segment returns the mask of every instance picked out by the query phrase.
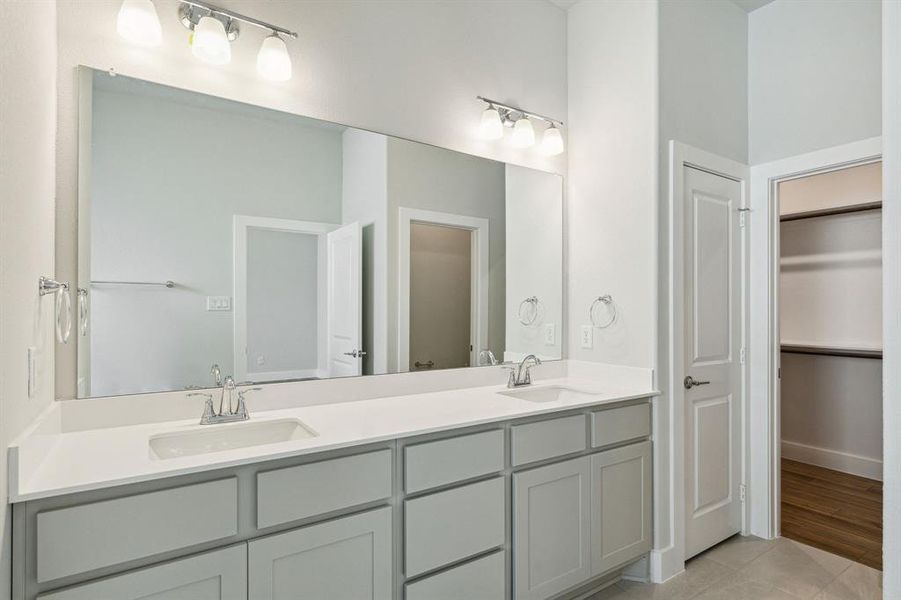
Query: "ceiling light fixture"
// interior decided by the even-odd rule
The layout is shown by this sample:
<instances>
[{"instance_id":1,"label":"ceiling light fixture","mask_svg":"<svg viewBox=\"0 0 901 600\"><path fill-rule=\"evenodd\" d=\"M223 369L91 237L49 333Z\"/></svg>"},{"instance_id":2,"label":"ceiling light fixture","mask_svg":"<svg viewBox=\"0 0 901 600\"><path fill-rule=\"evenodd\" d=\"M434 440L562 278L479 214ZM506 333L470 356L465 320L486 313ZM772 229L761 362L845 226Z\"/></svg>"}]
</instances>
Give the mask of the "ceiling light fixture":
<instances>
[{"instance_id":1,"label":"ceiling light fixture","mask_svg":"<svg viewBox=\"0 0 901 600\"><path fill-rule=\"evenodd\" d=\"M564 151L564 143L561 131L563 125L562 121L517 108L478 95L477 99L488 105L482 113L479 129L479 133L482 138L492 140L501 138L503 134L503 127L513 128L510 140L511 144L518 148L526 148L535 145L535 133L533 121L545 122L548 126L544 131L540 148L542 152L549 156L558 155Z\"/></svg>"},{"instance_id":2,"label":"ceiling light fixture","mask_svg":"<svg viewBox=\"0 0 901 600\"><path fill-rule=\"evenodd\" d=\"M162 39L160 23L153 2L149 0L124 0L120 8L117 19L117 31L119 35L135 44L151 47L160 45Z\"/></svg>"}]
</instances>

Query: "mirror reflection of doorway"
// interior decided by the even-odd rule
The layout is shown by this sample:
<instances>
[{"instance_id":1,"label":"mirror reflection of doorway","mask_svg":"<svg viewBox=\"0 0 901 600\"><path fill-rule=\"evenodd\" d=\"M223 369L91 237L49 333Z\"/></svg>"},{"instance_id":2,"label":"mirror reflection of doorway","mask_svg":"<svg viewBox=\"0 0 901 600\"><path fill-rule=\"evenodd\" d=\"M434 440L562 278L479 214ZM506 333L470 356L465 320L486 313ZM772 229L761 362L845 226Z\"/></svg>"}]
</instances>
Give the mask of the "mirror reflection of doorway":
<instances>
[{"instance_id":1,"label":"mirror reflection of doorway","mask_svg":"<svg viewBox=\"0 0 901 600\"><path fill-rule=\"evenodd\" d=\"M472 230L435 224L412 222L410 228L410 371L470 366L471 344L472 244Z\"/></svg>"}]
</instances>

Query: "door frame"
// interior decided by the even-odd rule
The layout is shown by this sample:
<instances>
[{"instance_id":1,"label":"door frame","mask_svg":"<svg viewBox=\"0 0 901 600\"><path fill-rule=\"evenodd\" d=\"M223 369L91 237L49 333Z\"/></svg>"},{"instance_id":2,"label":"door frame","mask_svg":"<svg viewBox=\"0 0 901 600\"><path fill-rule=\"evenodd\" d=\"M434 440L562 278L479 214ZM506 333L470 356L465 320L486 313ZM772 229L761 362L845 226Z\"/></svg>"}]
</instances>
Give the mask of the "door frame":
<instances>
[{"instance_id":1,"label":"door frame","mask_svg":"<svg viewBox=\"0 0 901 600\"><path fill-rule=\"evenodd\" d=\"M470 318L471 334L470 366L476 366L480 350L488 346L489 237L490 233L489 220L485 218L403 207L398 208L398 304L397 372L409 372L410 296L410 226L414 223L438 225L464 229L472 232L471 263L471 313Z\"/></svg>"},{"instance_id":2,"label":"door frame","mask_svg":"<svg viewBox=\"0 0 901 600\"><path fill-rule=\"evenodd\" d=\"M758 327L750 330L750 387L756 399L750 410L750 514L749 533L765 539L772 539L780 535L781 445L781 408L779 370L780 363L779 296L779 278L780 268L778 184L784 181L876 162L882 159L882 137L874 137L855 142L753 166L751 170L750 248L753 256L765 259L753 261L750 276L750 317L754 323L766 323L766 327Z\"/></svg>"},{"instance_id":3,"label":"door frame","mask_svg":"<svg viewBox=\"0 0 901 600\"><path fill-rule=\"evenodd\" d=\"M674 140L669 140L669 187L668 192L669 250L668 255L670 280L666 299L669 322L667 357L668 386L671 394L669 419L672 433L669 447L670 461L670 488L673 494L669 509L672 547L656 551L660 554L657 565L653 565L655 581L665 579L682 571L685 560L686 505L685 472L685 397L682 380L684 376L684 296L685 292L684 271L684 168L689 167L739 182L742 190L738 209L747 208L749 195L749 169L747 165L711 153ZM748 310L748 272L749 268L748 227L741 229L740 245L742 270L741 315L742 347L748 348L749 315ZM748 360L742 366L741 394L739 399L742 437L740 445L742 460L741 484L746 486L748 479ZM742 508L742 533L747 533L748 507L747 502Z\"/></svg>"},{"instance_id":4,"label":"door frame","mask_svg":"<svg viewBox=\"0 0 901 600\"><path fill-rule=\"evenodd\" d=\"M247 242L248 230L252 228L313 235L317 235L317 306L317 321L324 324L327 313L324 279L326 275L325 262L325 235L341 226L335 224L278 218L241 215L235 214L233 218L233 356L234 378L238 381L245 381L250 373L265 380L284 379L293 379L320 376L323 364L326 337L322 327L319 331L317 342L318 367L315 373L308 370L297 370L270 372L248 372L246 357L247 335Z\"/></svg>"}]
</instances>

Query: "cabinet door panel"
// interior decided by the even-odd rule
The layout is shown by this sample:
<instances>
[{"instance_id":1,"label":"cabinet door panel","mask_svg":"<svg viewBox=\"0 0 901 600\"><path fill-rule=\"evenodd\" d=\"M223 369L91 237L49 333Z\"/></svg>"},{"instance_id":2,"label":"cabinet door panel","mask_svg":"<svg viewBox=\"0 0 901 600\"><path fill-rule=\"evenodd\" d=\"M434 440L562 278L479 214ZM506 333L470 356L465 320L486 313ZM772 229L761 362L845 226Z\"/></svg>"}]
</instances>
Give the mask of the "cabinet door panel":
<instances>
[{"instance_id":1,"label":"cabinet door panel","mask_svg":"<svg viewBox=\"0 0 901 600\"><path fill-rule=\"evenodd\" d=\"M620 565L649 551L651 546L652 512L652 462L650 441L604 452L591 456L591 549L592 575L597 575Z\"/></svg>"},{"instance_id":2,"label":"cabinet door panel","mask_svg":"<svg viewBox=\"0 0 901 600\"><path fill-rule=\"evenodd\" d=\"M364 600L390 600L392 592L392 569L391 508L384 508L294 530L249 542L249 597L255 600L295 600L299 598L326 598Z\"/></svg>"},{"instance_id":3,"label":"cabinet door panel","mask_svg":"<svg viewBox=\"0 0 901 600\"><path fill-rule=\"evenodd\" d=\"M242 544L142 569L90 583L38 596L38 600L98 600L102 599L131 600L247 600L246 544Z\"/></svg>"},{"instance_id":4,"label":"cabinet door panel","mask_svg":"<svg viewBox=\"0 0 901 600\"><path fill-rule=\"evenodd\" d=\"M513 474L513 503L514 591L516 599L536 599L548 597L587 580L589 576L589 517L590 475L589 456Z\"/></svg>"}]
</instances>

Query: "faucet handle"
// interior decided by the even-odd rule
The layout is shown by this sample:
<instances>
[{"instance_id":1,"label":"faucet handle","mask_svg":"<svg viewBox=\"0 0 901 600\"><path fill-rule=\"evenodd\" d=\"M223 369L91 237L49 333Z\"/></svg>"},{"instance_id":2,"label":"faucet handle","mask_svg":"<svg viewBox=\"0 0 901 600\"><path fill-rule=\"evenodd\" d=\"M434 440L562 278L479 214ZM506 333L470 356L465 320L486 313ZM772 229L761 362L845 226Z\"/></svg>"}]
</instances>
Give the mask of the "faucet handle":
<instances>
[{"instance_id":1,"label":"faucet handle","mask_svg":"<svg viewBox=\"0 0 901 600\"><path fill-rule=\"evenodd\" d=\"M198 392L187 393L187 397L201 396L206 398L204 409L201 419L200 424L209 424L215 415L213 401L213 397L212 393Z\"/></svg>"},{"instance_id":2,"label":"faucet handle","mask_svg":"<svg viewBox=\"0 0 901 600\"><path fill-rule=\"evenodd\" d=\"M511 388L515 387L516 379L516 367L509 365L501 365L501 369L508 371L508 376L507 387Z\"/></svg>"},{"instance_id":3,"label":"faucet handle","mask_svg":"<svg viewBox=\"0 0 901 600\"><path fill-rule=\"evenodd\" d=\"M261 391L263 387L252 387L254 388L249 388L238 391L237 396L238 404L236 410L236 414L244 420L249 419L249 412L246 406L245 395L248 392L257 391Z\"/></svg>"}]
</instances>

